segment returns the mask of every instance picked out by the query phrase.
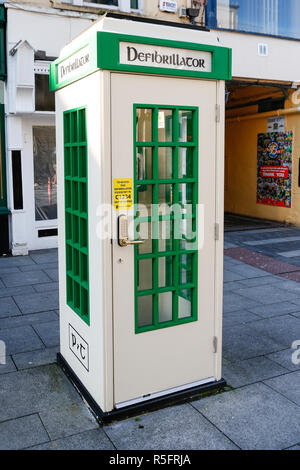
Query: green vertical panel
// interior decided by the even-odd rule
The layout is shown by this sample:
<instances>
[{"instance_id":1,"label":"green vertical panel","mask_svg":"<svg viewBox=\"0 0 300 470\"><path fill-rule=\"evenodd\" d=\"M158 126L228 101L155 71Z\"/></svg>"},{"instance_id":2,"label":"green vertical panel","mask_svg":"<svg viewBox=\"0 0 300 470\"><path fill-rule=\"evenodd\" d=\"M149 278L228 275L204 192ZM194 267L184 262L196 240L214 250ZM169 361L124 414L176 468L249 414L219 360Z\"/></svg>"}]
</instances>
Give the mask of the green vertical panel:
<instances>
[{"instance_id":1,"label":"green vertical panel","mask_svg":"<svg viewBox=\"0 0 300 470\"><path fill-rule=\"evenodd\" d=\"M89 309L89 271L88 248L88 192L87 169L87 152L86 107L65 111L63 116L64 146L64 170L65 192L65 216L66 238L66 291L67 303L88 325L90 324Z\"/></svg>"},{"instance_id":2,"label":"green vertical panel","mask_svg":"<svg viewBox=\"0 0 300 470\"><path fill-rule=\"evenodd\" d=\"M159 184L172 184L173 201L170 194L166 194L166 202L177 205L177 209L171 213L171 231L170 240L166 240L165 251L159 251L159 241L157 236L159 232L159 222L165 220L164 216L160 216L156 206L146 218L140 219L138 214L135 214L135 223L150 221L154 228L153 232L152 253L140 253L136 246L135 251L135 332L139 333L177 325L197 320L197 279L198 263L197 246L189 247L182 245L181 240L177 238L181 231L181 218L191 219L194 231L197 227L196 212L198 200L198 108L192 107L164 106L156 105L136 104L133 109L134 129L134 198L137 203L138 192L137 188L147 188L147 185L152 185L152 203L158 206L159 198ZM136 114L138 108L152 109L152 142L138 142L136 135ZM137 180L137 164L136 157L138 147L151 147L153 160L153 174L152 179ZM173 116L172 141L158 141L158 113L159 109L166 110L172 110ZM173 173L170 178L160 179L159 172L158 151L159 147L171 148L173 157ZM153 302L153 317L151 325L139 326L138 317L138 300L140 296L152 296ZM152 259L152 289L146 290L138 290L139 268L139 262L143 259ZM193 159L191 171L188 178L179 178L179 171L179 147L189 148ZM186 142L181 142L179 134L179 111L187 111L192 112L192 128L188 129L188 135L193 135L193 139ZM172 320L160 321L159 308L159 295L164 293L172 293ZM180 187L183 183L187 185L186 198L187 204L190 198L194 209L188 214L178 210L180 198ZM164 278L166 282L160 285L159 280L159 258L166 259ZM180 313L179 308L179 297L191 303L191 316L186 316L186 303L182 305ZM180 269L186 269L189 274L184 283L180 283ZM190 255L185 257L189 261L181 263L183 254ZM170 119L166 119L166 124L170 125Z\"/></svg>"}]
</instances>

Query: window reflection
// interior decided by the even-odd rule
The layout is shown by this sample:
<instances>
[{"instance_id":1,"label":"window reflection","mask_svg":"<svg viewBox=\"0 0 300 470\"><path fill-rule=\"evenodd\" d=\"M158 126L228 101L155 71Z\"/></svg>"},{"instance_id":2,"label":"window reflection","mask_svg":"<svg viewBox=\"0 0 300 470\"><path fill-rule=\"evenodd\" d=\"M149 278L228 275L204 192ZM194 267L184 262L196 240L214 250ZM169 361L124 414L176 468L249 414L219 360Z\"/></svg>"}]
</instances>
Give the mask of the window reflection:
<instances>
[{"instance_id":1,"label":"window reflection","mask_svg":"<svg viewBox=\"0 0 300 470\"><path fill-rule=\"evenodd\" d=\"M295 38L300 38L300 33L298 25L298 20L300 13L300 4L299 0L275 0L271 1L261 0L208 0L206 11L206 22L207 26L250 32Z\"/></svg>"},{"instance_id":2,"label":"window reflection","mask_svg":"<svg viewBox=\"0 0 300 470\"><path fill-rule=\"evenodd\" d=\"M33 145L34 167L34 184L35 206L35 219L40 220L57 219L57 185L56 164L55 127L46 126L44 127L40 126L38 127L33 127Z\"/></svg>"}]
</instances>

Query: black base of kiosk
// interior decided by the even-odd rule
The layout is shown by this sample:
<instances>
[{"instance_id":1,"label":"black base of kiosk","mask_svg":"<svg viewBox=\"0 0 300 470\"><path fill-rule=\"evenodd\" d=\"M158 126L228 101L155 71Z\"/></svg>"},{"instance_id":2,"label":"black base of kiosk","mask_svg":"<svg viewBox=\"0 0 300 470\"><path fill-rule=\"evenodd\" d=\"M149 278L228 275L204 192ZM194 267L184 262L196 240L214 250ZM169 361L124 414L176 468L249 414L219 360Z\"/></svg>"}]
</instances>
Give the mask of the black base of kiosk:
<instances>
[{"instance_id":1,"label":"black base of kiosk","mask_svg":"<svg viewBox=\"0 0 300 470\"><path fill-rule=\"evenodd\" d=\"M125 407L120 409L116 409L109 412L103 412L82 383L78 378L59 352L57 355L57 362L75 387L88 404L98 420L104 424L109 423L115 420L120 420L146 412L189 401L198 398L203 394L209 392L222 390L226 385L226 381L223 379L181 391L173 393L167 395Z\"/></svg>"}]
</instances>

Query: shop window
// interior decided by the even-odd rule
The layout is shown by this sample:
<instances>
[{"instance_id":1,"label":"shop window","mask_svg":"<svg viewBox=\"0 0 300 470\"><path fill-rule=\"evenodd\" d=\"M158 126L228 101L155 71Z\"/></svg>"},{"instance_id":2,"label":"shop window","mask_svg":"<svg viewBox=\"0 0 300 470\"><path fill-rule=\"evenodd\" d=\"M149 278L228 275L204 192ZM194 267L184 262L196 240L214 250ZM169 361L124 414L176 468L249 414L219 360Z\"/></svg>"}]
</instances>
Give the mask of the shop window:
<instances>
[{"instance_id":1,"label":"shop window","mask_svg":"<svg viewBox=\"0 0 300 470\"><path fill-rule=\"evenodd\" d=\"M54 92L50 92L49 87L49 75L43 74L39 74L35 73L35 111L55 111L55 97Z\"/></svg>"},{"instance_id":2,"label":"shop window","mask_svg":"<svg viewBox=\"0 0 300 470\"><path fill-rule=\"evenodd\" d=\"M33 128L33 145L34 167L34 185L35 207L35 220L52 220L57 218L57 191L56 168L56 154L55 131L55 126L38 126Z\"/></svg>"},{"instance_id":3,"label":"shop window","mask_svg":"<svg viewBox=\"0 0 300 470\"><path fill-rule=\"evenodd\" d=\"M298 39L300 38L298 22L300 11L300 4L299 0L270 0L266 1L258 0L208 0L206 10L206 24L208 27L225 29L269 35Z\"/></svg>"},{"instance_id":4,"label":"shop window","mask_svg":"<svg viewBox=\"0 0 300 470\"><path fill-rule=\"evenodd\" d=\"M123 4L124 0L83 0L82 4L83 3L94 3L100 6L106 7L110 7L118 9L123 10ZM130 0L130 8L134 10L135 9L139 9L139 1L141 0Z\"/></svg>"},{"instance_id":5,"label":"shop window","mask_svg":"<svg viewBox=\"0 0 300 470\"><path fill-rule=\"evenodd\" d=\"M13 150L12 153L12 165L13 187L13 194L14 208L15 210L19 210L23 209L23 199L22 180L22 176L21 155L21 151L19 150Z\"/></svg>"}]
</instances>

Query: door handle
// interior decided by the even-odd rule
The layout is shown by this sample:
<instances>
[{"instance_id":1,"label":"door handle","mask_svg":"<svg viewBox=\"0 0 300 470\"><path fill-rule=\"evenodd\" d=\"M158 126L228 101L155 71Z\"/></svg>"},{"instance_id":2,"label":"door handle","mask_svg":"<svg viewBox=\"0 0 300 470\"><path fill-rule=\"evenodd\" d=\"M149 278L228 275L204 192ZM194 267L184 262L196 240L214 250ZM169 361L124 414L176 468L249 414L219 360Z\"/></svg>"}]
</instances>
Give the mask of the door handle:
<instances>
[{"instance_id":1,"label":"door handle","mask_svg":"<svg viewBox=\"0 0 300 470\"><path fill-rule=\"evenodd\" d=\"M118 242L121 247L125 247L129 245L136 245L141 244L145 242L145 240L129 240L128 235L128 220L126 215L120 215L118 219Z\"/></svg>"}]
</instances>

